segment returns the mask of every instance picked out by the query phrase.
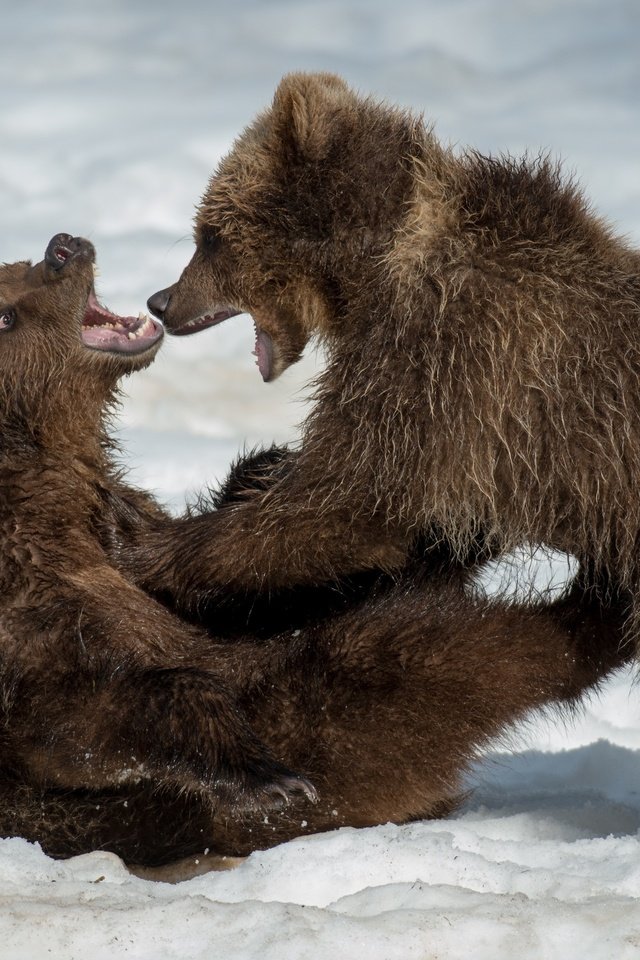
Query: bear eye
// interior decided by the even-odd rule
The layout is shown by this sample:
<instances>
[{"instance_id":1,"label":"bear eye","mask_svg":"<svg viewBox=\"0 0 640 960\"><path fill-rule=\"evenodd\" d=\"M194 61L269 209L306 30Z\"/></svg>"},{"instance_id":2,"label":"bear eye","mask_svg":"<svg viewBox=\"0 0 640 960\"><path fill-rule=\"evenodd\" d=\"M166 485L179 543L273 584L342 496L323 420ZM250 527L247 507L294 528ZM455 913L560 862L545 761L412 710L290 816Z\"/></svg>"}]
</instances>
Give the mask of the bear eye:
<instances>
[{"instance_id":1,"label":"bear eye","mask_svg":"<svg viewBox=\"0 0 640 960\"><path fill-rule=\"evenodd\" d=\"M15 312L12 310L7 308L1 309L0 307L0 331L11 329L15 322Z\"/></svg>"}]
</instances>

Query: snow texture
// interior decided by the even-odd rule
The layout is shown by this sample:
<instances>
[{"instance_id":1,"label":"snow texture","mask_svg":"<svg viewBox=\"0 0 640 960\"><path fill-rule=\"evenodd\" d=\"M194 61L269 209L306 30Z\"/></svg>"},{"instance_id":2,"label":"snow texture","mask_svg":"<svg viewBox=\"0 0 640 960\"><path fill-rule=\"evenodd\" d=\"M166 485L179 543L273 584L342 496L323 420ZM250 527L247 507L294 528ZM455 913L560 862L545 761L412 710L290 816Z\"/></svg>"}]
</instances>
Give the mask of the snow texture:
<instances>
[{"instance_id":1,"label":"snow texture","mask_svg":"<svg viewBox=\"0 0 640 960\"><path fill-rule=\"evenodd\" d=\"M2 6L3 50L0 60L0 205L3 221L0 260L39 259L50 236L61 231L89 236L97 245L103 278L98 290L112 309L136 313L150 293L174 280L190 256L193 207L214 165L241 127L268 101L281 74L294 68L335 70L362 89L425 111L444 140L490 151L550 151L565 158L600 212L640 244L640 10L636 0L423 0L237 0L232 4L198 0L152 3L24 0ZM225 957L229 960L308 960L332 956L371 960L499 960L517 955L520 960L631 960L640 957L640 699L628 673L613 679L574 724L535 716L473 771L474 791L463 810L447 821L333 832L255 854L235 871L208 875L174 886L132 878L114 856L98 852L67 862L54 862L21 839L0 840L0 956L5 960ZM304 411L304 383L323 360L313 354L268 388L252 365L252 325L246 316L193 339L168 341L152 369L130 381L120 431L134 477L175 509L206 480L221 476L238 448L294 438Z\"/></svg>"}]
</instances>

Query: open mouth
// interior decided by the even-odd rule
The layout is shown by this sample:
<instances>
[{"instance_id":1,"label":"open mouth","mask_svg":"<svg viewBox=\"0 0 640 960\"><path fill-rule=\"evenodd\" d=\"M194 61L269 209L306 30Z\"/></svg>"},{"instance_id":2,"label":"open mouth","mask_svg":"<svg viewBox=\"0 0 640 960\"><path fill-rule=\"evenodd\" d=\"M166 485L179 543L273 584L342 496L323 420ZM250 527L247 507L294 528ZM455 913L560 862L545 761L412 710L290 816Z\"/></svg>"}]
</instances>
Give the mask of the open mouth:
<instances>
[{"instance_id":1,"label":"open mouth","mask_svg":"<svg viewBox=\"0 0 640 960\"><path fill-rule=\"evenodd\" d=\"M263 380L267 382L274 378L274 344L271 336L254 321L255 335L255 345L251 355L256 356L256 363ZM200 316L191 320L179 327L168 331L175 336L187 336L221 323L226 320L238 315L244 311L236 310L230 307L216 308L209 313Z\"/></svg>"},{"instance_id":2,"label":"open mouth","mask_svg":"<svg viewBox=\"0 0 640 960\"><path fill-rule=\"evenodd\" d=\"M122 317L114 314L99 303L93 289L89 294L81 327L82 342L92 349L113 353L133 355L145 352L160 341L164 332L162 325L154 319L142 313L137 317Z\"/></svg>"}]
</instances>

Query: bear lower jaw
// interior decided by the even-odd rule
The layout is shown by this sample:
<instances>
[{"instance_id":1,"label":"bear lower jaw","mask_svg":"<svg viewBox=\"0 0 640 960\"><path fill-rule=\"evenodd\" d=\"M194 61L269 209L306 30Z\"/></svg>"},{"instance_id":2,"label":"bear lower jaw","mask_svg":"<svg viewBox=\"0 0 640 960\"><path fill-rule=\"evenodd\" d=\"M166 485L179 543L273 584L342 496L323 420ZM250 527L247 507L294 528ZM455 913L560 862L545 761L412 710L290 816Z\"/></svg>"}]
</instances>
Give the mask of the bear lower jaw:
<instances>
[{"instance_id":1,"label":"bear lower jaw","mask_svg":"<svg viewBox=\"0 0 640 960\"><path fill-rule=\"evenodd\" d=\"M164 332L162 325L145 314L140 313L138 317L121 317L104 308L98 301L93 290L91 290L88 299L81 325L81 335L84 345L94 350L117 354L134 355L142 353L159 344Z\"/></svg>"},{"instance_id":2,"label":"bear lower jaw","mask_svg":"<svg viewBox=\"0 0 640 960\"><path fill-rule=\"evenodd\" d=\"M255 332L255 345L252 353L256 358L256 364L264 382L269 382L277 376L274 372L274 344L271 336L254 322Z\"/></svg>"}]
</instances>

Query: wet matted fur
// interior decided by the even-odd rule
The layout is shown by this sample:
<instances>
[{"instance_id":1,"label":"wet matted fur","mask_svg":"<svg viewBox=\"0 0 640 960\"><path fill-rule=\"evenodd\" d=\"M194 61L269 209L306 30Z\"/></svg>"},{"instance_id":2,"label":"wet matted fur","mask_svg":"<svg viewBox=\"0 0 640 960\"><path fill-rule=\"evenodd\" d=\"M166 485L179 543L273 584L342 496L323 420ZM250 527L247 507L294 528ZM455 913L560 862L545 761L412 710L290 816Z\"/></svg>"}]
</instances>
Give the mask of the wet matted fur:
<instances>
[{"instance_id":1,"label":"wet matted fur","mask_svg":"<svg viewBox=\"0 0 640 960\"><path fill-rule=\"evenodd\" d=\"M127 580L118 569L119 529L112 510L115 501L159 519L162 513L149 497L125 487L114 464L106 423L120 377L149 363L159 342L161 327L148 319L119 318L98 306L93 289L94 248L88 241L61 234L53 238L41 263L4 264L0 269L0 747L3 766L28 781L64 788L107 788L144 780L231 804L267 807L310 785L291 774L254 735L229 685L234 669L223 646L201 629L182 621Z\"/></svg>"},{"instance_id":2,"label":"wet matted fur","mask_svg":"<svg viewBox=\"0 0 640 960\"><path fill-rule=\"evenodd\" d=\"M293 74L282 80L271 107L245 129L210 181L196 215L196 252L177 283L149 300L173 332L190 333L239 311L249 311L256 321L258 362L264 379L272 379L298 358L310 335L322 339L328 358L303 435L299 457L271 488L222 516L176 521L174 530L144 536L130 563L155 553L161 560L139 569L156 586L183 570L183 595L197 582L206 597L212 590L313 582L369 567L399 568L416 534L437 530L463 555L480 530L487 544L507 550L523 542L552 544L610 572L618 582L639 591L640 469L640 256L593 212L575 184L551 160L457 154L442 145L419 116L353 92L339 78L324 74ZM190 559L197 542L198 566Z\"/></svg>"},{"instance_id":3,"label":"wet matted fur","mask_svg":"<svg viewBox=\"0 0 640 960\"><path fill-rule=\"evenodd\" d=\"M121 333L146 328L91 308L93 247L84 240L57 236L38 265L24 263L0 267L1 479L0 732L0 832L39 841L54 856L107 848L136 863L157 864L205 850L234 856L296 836L345 824L362 825L440 815L455 803L463 770L478 750L531 707L572 702L625 658L619 639L625 606L606 610L577 583L568 599L538 610L507 608L466 596L459 571L451 571L437 549L395 581L382 575L344 587L329 604L326 592L287 595L284 612L277 596L258 637L237 628L223 643L145 595L122 575L119 561L139 523L172 523L148 495L127 486L116 468L106 426L118 378L148 362L153 354ZM271 451L239 464L214 502L220 513L269 488L293 457L282 451ZM310 787L286 774L290 764L315 778L319 800L312 804ZM119 342L105 351L89 348L83 338ZM283 794L291 805L264 813Z\"/></svg>"},{"instance_id":4,"label":"wet matted fur","mask_svg":"<svg viewBox=\"0 0 640 960\"><path fill-rule=\"evenodd\" d=\"M308 773L318 791L316 804L301 796L278 810L230 811L195 794L177 791L164 776L101 791L45 789L37 782L6 768L0 777L0 832L37 840L50 855L67 856L98 848L110 850L136 864L158 865L191 855L241 856L296 837L345 826L363 826L443 816L456 807L467 766L492 739L501 736L532 707L575 706L584 690L600 682L630 655L620 642L624 610L603 609L597 598L586 599L580 583L567 598L545 607L526 609L471 598L446 578L405 576L397 585L385 580L347 610L306 628L290 630L269 639L229 642L225 656L235 675L233 690L252 727L281 761ZM219 656L214 653L209 668L220 671Z\"/></svg>"}]
</instances>

